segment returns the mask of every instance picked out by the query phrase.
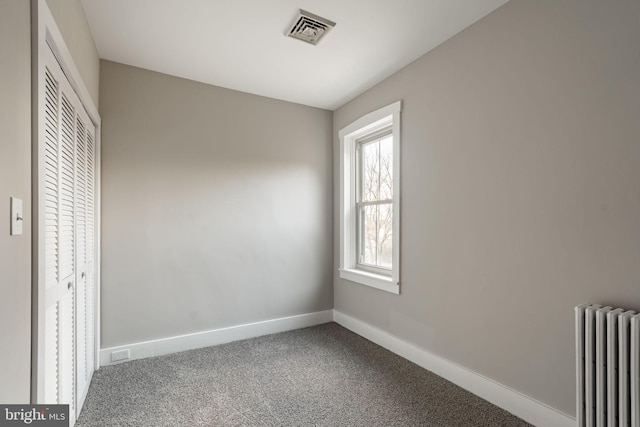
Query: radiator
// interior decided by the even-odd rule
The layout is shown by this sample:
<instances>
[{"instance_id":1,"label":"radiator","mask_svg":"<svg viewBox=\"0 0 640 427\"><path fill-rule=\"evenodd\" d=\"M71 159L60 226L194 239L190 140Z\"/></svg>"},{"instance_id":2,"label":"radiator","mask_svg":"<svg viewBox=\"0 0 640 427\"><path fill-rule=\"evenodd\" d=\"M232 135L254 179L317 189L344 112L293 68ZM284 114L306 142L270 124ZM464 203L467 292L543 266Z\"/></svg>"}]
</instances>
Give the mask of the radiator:
<instances>
[{"instance_id":1,"label":"radiator","mask_svg":"<svg viewBox=\"0 0 640 427\"><path fill-rule=\"evenodd\" d=\"M576 379L577 387L576 418L578 427L601 427L605 426L640 427L640 315L633 311L594 304L586 304L575 307L576 349Z\"/></svg>"}]
</instances>

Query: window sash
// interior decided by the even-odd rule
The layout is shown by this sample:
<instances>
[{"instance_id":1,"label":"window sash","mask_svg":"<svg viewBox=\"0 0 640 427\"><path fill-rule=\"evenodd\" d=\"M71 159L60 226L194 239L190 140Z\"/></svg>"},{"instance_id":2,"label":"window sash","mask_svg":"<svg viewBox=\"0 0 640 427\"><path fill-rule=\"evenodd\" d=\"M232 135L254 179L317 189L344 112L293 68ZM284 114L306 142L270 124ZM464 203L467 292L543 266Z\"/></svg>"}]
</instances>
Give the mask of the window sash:
<instances>
[{"instance_id":1,"label":"window sash","mask_svg":"<svg viewBox=\"0 0 640 427\"><path fill-rule=\"evenodd\" d=\"M390 276L393 269L393 259L390 267L381 265L378 258L379 254L379 244L378 240L380 229L377 223L375 227L376 235L375 250L376 264L364 262L365 255L366 239L365 223L364 219L365 211L365 207L374 206L387 206L393 216L393 200L382 200L380 201L362 202L356 204L356 225L355 229L356 253L356 267L374 273ZM393 249L393 240L391 240L391 244ZM392 231L393 233L393 227L391 223Z\"/></svg>"},{"instance_id":2,"label":"window sash","mask_svg":"<svg viewBox=\"0 0 640 427\"><path fill-rule=\"evenodd\" d=\"M356 268L382 275L390 276L393 268L393 260L390 267L380 265L378 258L378 234L380 230L377 223L375 227L376 235L375 252L376 264L364 262L365 254L366 236L364 216L365 214L365 207L372 206L387 206L393 216L393 200L389 198L363 201L363 184L365 176L364 165L364 147L370 144L379 143L384 139L393 135L392 126L385 126L385 127L368 134L360 138L356 139L356 172L356 224L355 231L356 253ZM378 178L377 186L381 186L380 178ZM380 160L377 168L381 167ZM377 192L380 196L380 187Z\"/></svg>"},{"instance_id":3,"label":"window sash","mask_svg":"<svg viewBox=\"0 0 640 427\"><path fill-rule=\"evenodd\" d=\"M379 143L388 136L393 136L392 127L389 125L381 129L375 131L355 140L356 148L356 177L355 181L356 193L355 191L356 199L356 204L363 203L368 203L371 201L363 202L363 195L364 165L363 156L364 147L367 145L378 142ZM380 178L378 180L378 186L380 187ZM392 139L392 144L396 144L395 143ZM377 191L380 192L380 188Z\"/></svg>"},{"instance_id":4,"label":"window sash","mask_svg":"<svg viewBox=\"0 0 640 427\"><path fill-rule=\"evenodd\" d=\"M356 143L358 146L365 145L372 142L383 139L387 136L392 135L392 128L390 124L385 127L371 133L367 134L363 137L356 139Z\"/></svg>"}]
</instances>

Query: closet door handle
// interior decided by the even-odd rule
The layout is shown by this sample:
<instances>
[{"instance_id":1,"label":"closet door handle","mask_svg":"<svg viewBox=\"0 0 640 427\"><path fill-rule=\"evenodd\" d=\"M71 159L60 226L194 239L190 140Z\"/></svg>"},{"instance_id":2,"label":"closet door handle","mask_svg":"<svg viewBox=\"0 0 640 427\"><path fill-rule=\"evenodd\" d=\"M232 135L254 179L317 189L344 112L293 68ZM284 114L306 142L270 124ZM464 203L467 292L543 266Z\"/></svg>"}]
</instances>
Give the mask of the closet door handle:
<instances>
[{"instance_id":1,"label":"closet door handle","mask_svg":"<svg viewBox=\"0 0 640 427\"><path fill-rule=\"evenodd\" d=\"M81 278L85 278L85 272L82 272L81 274Z\"/></svg>"},{"instance_id":2,"label":"closet door handle","mask_svg":"<svg viewBox=\"0 0 640 427\"><path fill-rule=\"evenodd\" d=\"M69 291L70 290L71 290L73 286L72 282L70 280L67 285Z\"/></svg>"}]
</instances>

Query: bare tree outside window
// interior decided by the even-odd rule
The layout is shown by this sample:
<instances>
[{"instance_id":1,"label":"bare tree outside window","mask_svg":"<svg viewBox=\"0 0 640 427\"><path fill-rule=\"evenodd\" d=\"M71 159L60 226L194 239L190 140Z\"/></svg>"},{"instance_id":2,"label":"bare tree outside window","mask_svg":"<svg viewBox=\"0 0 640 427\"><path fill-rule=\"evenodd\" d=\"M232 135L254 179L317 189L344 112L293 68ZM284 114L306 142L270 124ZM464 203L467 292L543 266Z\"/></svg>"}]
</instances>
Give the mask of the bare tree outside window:
<instances>
[{"instance_id":1,"label":"bare tree outside window","mask_svg":"<svg viewBox=\"0 0 640 427\"><path fill-rule=\"evenodd\" d=\"M393 191L393 139L391 134L385 133L384 135L361 143L359 148L360 158L358 214L359 221L358 234L360 263L369 266L386 269L392 269L393 249L392 245L393 221L393 211L392 207Z\"/></svg>"}]
</instances>

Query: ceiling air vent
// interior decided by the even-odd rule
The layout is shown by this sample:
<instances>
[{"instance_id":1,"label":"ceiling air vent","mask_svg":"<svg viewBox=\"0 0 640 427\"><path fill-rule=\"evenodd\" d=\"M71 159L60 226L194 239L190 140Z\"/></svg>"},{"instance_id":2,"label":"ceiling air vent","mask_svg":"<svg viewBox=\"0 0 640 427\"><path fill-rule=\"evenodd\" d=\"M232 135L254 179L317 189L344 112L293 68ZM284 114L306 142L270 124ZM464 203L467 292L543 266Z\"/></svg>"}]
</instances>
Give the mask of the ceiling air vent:
<instances>
[{"instance_id":1,"label":"ceiling air vent","mask_svg":"<svg viewBox=\"0 0 640 427\"><path fill-rule=\"evenodd\" d=\"M323 36L337 24L329 20L300 9L297 17L287 34L289 36L306 42L311 44L316 45Z\"/></svg>"}]
</instances>

